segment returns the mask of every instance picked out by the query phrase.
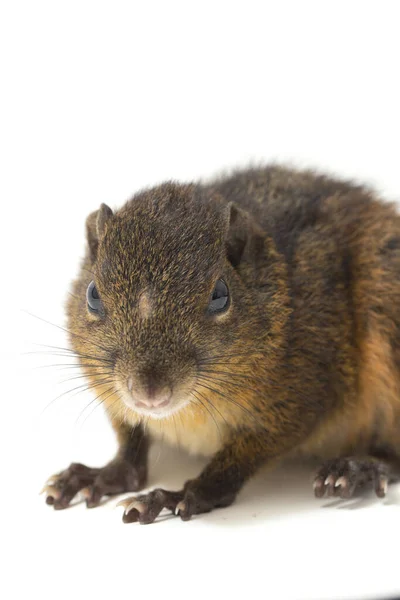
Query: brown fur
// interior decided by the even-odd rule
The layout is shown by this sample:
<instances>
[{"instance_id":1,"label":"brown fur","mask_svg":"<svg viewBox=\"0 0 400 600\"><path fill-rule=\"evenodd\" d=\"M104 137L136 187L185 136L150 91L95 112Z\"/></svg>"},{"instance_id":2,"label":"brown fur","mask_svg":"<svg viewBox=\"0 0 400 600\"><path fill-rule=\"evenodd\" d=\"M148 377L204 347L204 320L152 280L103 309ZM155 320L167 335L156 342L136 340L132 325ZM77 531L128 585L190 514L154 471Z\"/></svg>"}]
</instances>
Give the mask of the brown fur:
<instances>
[{"instance_id":1,"label":"brown fur","mask_svg":"<svg viewBox=\"0 0 400 600\"><path fill-rule=\"evenodd\" d=\"M87 218L88 252L67 307L72 344L95 391L106 406L116 429L144 424L151 437L160 437L190 450L212 456L210 464L190 488L200 497L210 499L210 507L226 504L259 467L295 452L330 458L366 453L374 457L382 448L396 462L400 455L400 218L392 205L382 202L370 189L315 174L273 166L243 171L208 184L184 185L169 183L140 193L114 214L106 206ZM126 378L132 375L140 390L150 381L161 389L168 387L190 402L162 421L141 417L122 402ZM223 277L228 284L232 302L226 314L213 318L204 313L217 278ZM102 317L88 312L84 293L94 279L105 309ZM128 445L128 438L120 438L121 445Z\"/></svg>"}]
</instances>

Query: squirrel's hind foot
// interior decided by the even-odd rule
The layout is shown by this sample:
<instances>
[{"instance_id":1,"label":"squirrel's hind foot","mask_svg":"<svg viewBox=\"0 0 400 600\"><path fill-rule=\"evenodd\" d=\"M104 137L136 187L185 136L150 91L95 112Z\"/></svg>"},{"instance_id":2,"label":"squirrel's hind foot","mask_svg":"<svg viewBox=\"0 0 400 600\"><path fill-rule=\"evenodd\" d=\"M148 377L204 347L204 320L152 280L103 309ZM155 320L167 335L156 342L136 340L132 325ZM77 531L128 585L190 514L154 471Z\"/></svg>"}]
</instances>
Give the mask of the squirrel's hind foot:
<instances>
[{"instance_id":1,"label":"squirrel's hind foot","mask_svg":"<svg viewBox=\"0 0 400 600\"><path fill-rule=\"evenodd\" d=\"M345 499L351 498L357 489L368 484L373 486L377 496L381 498L386 495L388 484L392 479L390 464L371 457L364 458L350 457L327 460L318 471L313 484L314 493L317 498L321 498L325 496L332 497L339 497Z\"/></svg>"}]
</instances>

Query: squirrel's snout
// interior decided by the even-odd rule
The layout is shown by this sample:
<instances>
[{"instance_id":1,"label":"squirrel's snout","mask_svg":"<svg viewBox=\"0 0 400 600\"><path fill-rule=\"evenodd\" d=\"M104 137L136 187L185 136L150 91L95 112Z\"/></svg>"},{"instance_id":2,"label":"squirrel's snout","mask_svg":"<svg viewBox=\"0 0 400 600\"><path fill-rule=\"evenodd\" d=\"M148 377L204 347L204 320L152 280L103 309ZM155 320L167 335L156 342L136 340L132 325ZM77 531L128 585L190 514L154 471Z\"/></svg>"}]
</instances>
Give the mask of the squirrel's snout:
<instances>
[{"instance_id":1,"label":"squirrel's snout","mask_svg":"<svg viewBox=\"0 0 400 600\"><path fill-rule=\"evenodd\" d=\"M133 370L126 372L125 377L121 379L121 399L128 408L141 415L157 419L162 419L170 415L183 409L191 400L191 392L195 384L195 374L190 372L184 377L174 380L171 374L154 369L147 368L146 370L138 371Z\"/></svg>"}]
</instances>

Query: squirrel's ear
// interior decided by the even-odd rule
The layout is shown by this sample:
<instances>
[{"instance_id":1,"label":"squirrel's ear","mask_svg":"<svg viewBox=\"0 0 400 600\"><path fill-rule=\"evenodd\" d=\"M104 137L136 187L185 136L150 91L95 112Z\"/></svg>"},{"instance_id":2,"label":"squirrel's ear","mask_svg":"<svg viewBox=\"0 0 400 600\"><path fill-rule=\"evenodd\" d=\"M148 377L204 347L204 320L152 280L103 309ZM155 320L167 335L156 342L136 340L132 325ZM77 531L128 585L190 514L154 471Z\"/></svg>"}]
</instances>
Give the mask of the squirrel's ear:
<instances>
[{"instance_id":1,"label":"squirrel's ear","mask_svg":"<svg viewBox=\"0 0 400 600\"><path fill-rule=\"evenodd\" d=\"M107 221L113 216L113 212L107 205L102 203L99 210L92 212L87 218L86 223L87 243L88 241L89 252L92 260L95 260L97 253L98 245L100 237L103 235Z\"/></svg>"},{"instance_id":2,"label":"squirrel's ear","mask_svg":"<svg viewBox=\"0 0 400 600\"><path fill-rule=\"evenodd\" d=\"M227 256L233 267L237 267L242 260L248 242L253 238L262 236L262 230L258 228L256 224L247 212L244 211L232 202L227 205L227 224L228 230L226 242Z\"/></svg>"}]
</instances>

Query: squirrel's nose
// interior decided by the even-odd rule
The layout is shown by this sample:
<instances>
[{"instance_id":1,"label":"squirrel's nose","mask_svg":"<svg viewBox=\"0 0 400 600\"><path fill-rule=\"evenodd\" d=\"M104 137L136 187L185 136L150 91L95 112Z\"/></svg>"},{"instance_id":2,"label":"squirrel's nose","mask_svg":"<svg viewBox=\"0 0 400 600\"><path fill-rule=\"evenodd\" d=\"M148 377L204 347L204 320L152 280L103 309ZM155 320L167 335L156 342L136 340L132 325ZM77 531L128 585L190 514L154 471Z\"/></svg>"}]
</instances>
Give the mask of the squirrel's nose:
<instances>
[{"instance_id":1,"label":"squirrel's nose","mask_svg":"<svg viewBox=\"0 0 400 600\"><path fill-rule=\"evenodd\" d=\"M129 377L127 381L127 387L136 405L141 408L161 408L166 406L169 404L172 394L171 389L156 386L153 381L148 381L146 385L140 387L140 389L136 388L132 377Z\"/></svg>"}]
</instances>

